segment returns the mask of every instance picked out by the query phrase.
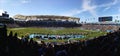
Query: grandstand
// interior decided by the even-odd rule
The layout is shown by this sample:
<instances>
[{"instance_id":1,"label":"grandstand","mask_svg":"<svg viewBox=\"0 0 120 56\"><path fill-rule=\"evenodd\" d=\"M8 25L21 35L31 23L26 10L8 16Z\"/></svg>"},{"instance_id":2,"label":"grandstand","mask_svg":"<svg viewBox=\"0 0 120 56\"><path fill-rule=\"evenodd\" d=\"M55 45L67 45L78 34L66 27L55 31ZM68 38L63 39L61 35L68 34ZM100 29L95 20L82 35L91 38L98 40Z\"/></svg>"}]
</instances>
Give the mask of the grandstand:
<instances>
[{"instance_id":1,"label":"grandstand","mask_svg":"<svg viewBox=\"0 0 120 56\"><path fill-rule=\"evenodd\" d=\"M34 15L28 16L20 15L16 15L12 18L14 18L15 25L16 24L23 27L29 27L33 26L40 27L72 27L81 26L79 23L78 25L80 18L72 17L65 16L61 16L47 15Z\"/></svg>"},{"instance_id":2,"label":"grandstand","mask_svg":"<svg viewBox=\"0 0 120 56\"><path fill-rule=\"evenodd\" d=\"M97 18L98 22L93 22L87 23L89 22L83 23L82 24L81 29L89 30L93 30L104 31L113 31L111 32L115 31L120 28L119 16L102 16Z\"/></svg>"},{"instance_id":3,"label":"grandstand","mask_svg":"<svg viewBox=\"0 0 120 56\"><path fill-rule=\"evenodd\" d=\"M51 21L49 20L54 21L66 21L79 23L80 18L72 17L65 16L61 16L49 15L32 15L28 16L20 15L16 15L14 16L15 20L17 20L21 21L21 20L25 21L34 20L39 20L37 21L42 20L40 21L44 20Z\"/></svg>"}]
</instances>

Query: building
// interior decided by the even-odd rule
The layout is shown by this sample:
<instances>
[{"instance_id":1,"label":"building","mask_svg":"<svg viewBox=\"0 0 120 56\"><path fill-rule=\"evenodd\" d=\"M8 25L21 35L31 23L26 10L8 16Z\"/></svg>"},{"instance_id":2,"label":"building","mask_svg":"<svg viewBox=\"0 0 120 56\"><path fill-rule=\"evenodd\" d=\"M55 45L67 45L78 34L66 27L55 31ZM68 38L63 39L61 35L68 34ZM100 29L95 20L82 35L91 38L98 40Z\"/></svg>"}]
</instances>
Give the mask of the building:
<instances>
[{"instance_id":1,"label":"building","mask_svg":"<svg viewBox=\"0 0 120 56\"><path fill-rule=\"evenodd\" d=\"M15 24L23 27L35 27L33 26L38 27L76 27L81 26L79 23L80 18L73 17L63 16L47 15L33 15L29 16L21 15L16 15L13 17L14 19Z\"/></svg>"},{"instance_id":2,"label":"building","mask_svg":"<svg viewBox=\"0 0 120 56\"><path fill-rule=\"evenodd\" d=\"M9 17L9 13L8 15L6 11L2 12L4 13L0 13L0 23L8 23L13 22L13 19Z\"/></svg>"}]
</instances>

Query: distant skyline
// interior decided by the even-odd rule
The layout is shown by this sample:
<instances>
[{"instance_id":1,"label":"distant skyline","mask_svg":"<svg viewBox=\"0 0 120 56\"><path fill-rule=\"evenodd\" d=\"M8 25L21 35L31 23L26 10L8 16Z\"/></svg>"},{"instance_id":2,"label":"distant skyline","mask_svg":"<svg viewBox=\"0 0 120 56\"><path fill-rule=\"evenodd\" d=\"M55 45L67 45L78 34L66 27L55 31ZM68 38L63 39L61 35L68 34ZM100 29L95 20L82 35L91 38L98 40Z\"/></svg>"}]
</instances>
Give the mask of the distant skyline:
<instances>
[{"instance_id":1,"label":"distant skyline","mask_svg":"<svg viewBox=\"0 0 120 56\"><path fill-rule=\"evenodd\" d=\"M26 15L57 15L68 16L79 17L81 21L97 22L97 17L102 16L120 16L120 0L0 0L0 14L3 11L7 11L8 13L8 15L9 13L11 17L17 14ZM118 17L119 18L120 20L120 17Z\"/></svg>"}]
</instances>

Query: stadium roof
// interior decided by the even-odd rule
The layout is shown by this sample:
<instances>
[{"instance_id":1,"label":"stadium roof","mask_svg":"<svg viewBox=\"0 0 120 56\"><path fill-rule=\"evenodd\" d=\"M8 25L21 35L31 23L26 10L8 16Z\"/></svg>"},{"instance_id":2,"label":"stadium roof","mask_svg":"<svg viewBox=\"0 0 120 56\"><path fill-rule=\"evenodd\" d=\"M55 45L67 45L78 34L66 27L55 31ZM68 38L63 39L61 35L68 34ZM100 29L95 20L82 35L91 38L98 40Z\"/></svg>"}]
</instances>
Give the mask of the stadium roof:
<instances>
[{"instance_id":1,"label":"stadium roof","mask_svg":"<svg viewBox=\"0 0 120 56\"><path fill-rule=\"evenodd\" d=\"M14 18L26 19L27 18L31 17L35 18L33 17L42 18L47 18L58 19L56 18L65 19L70 19L68 18L74 19L78 19L79 21L80 18L75 17L63 16L51 15L15 15Z\"/></svg>"}]
</instances>

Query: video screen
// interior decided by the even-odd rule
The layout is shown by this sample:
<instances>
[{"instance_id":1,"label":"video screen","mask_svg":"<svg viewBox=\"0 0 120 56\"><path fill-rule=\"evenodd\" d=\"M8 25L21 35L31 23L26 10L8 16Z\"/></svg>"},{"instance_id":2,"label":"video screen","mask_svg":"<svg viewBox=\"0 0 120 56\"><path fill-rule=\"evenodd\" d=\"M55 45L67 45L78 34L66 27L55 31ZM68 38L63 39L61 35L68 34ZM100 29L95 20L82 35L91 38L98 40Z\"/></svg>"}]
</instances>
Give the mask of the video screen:
<instances>
[{"instance_id":1,"label":"video screen","mask_svg":"<svg viewBox=\"0 0 120 56\"><path fill-rule=\"evenodd\" d=\"M108 16L110 17L99 17L99 22L110 21L112 21L112 16Z\"/></svg>"}]
</instances>

